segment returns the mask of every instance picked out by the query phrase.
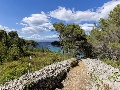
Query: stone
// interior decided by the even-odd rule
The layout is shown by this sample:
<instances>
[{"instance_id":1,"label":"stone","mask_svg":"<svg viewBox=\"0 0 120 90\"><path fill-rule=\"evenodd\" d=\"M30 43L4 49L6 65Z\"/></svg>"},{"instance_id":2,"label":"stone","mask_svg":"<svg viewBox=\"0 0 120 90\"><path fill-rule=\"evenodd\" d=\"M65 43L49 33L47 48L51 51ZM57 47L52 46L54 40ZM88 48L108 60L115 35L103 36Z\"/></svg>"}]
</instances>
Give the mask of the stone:
<instances>
[{"instance_id":1,"label":"stone","mask_svg":"<svg viewBox=\"0 0 120 90\"><path fill-rule=\"evenodd\" d=\"M68 59L70 60L66 60L61 62L54 63L45 67L42 69L38 71L36 71L33 73L26 74L21 76L20 78L12 80L13 81L8 82L1 86L0 85L0 90L25 90L26 88L34 90L43 90L47 88L51 89L56 87L57 84L60 83L64 76L68 72L71 67L71 63L73 63L74 59ZM75 66L76 63L73 64Z\"/></svg>"}]
</instances>

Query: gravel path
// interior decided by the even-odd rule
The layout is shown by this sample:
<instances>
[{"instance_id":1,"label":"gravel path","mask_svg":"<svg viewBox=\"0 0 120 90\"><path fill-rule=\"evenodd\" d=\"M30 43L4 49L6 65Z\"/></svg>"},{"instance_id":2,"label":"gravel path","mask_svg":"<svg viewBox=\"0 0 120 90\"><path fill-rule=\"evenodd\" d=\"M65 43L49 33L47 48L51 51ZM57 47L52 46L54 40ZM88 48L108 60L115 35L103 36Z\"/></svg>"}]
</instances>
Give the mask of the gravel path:
<instances>
[{"instance_id":1,"label":"gravel path","mask_svg":"<svg viewBox=\"0 0 120 90\"><path fill-rule=\"evenodd\" d=\"M65 86L61 89L64 90L90 90L91 86L90 82L91 84L90 74L89 76L88 71L84 63L85 62L79 61L78 66L75 67L70 70L68 74L66 79L65 80L64 82L63 80L63 86Z\"/></svg>"}]
</instances>

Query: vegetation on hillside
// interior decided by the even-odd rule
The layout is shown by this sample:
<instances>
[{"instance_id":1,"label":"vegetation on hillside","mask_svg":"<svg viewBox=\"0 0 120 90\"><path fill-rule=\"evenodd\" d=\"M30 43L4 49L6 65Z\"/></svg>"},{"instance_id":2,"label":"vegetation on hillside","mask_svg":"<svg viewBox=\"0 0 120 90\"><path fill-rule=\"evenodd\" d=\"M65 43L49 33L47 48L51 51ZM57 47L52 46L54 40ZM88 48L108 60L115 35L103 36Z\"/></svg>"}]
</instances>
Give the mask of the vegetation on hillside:
<instances>
[{"instance_id":1,"label":"vegetation on hillside","mask_svg":"<svg viewBox=\"0 0 120 90\"><path fill-rule=\"evenodd\" d=\"M110 64L115 67L120 67L120 4L118 4L110 13L108 17L109 18L104 19L102 18L100 19L98 24L94 24L94 26L89 35L86 35L83 29L77 24L67 24L67 25L60 22L61 23L54 23L53 25L55 29L55 31L57 31L59 35L59 38L62 49L68 54L71 53L73 56L77 54L78 53L83 53L88 59L88 57L97 58L101 59L107 63Z\"/></svg>"},{"instance_id":2,"label":"vegetation on hillside","mask_svg":"<svg viewBox=\"0 0 120 90\"><path fill-rule=\"evenodd\" d=\"M115 61L120 60L120 4L116 6L110 13L108 18L106 19L101 18L98 25L96 25L90 33L89 37L88 35L88 40L91 45L93 46L93 50L95 54L95 56L99 58L103 59L107 58L105 59L113 60Z\"/></svg>"},{"instance_id":3,"label":"vegetation on hillside","mask_svg":"<svg viewBox=\"0 0 120 90\"><path fill-rule=\"evenodd\" d=\"M36 42L32 40L26 40L22 38L19 37L16 31L12 31L7 34L6 31L2 30L0 30L0 61L1 65L4 61L11 61L19 59L21 57L27 56L30 54L26 51L29 49L32 49L36 47L37 46L37 42Z\"/></svg>"},{"instance_id":4,"label":"vegetation on hillside","mask_svg":"<svg viewBox=\"0 0 120 90\"><path fill-rule=\"evenodd\" d=\"M67 56L63 55L59 52L55 53L56 52L52 52L48 49L38 48L36 48L37 44L38 43L32 40L26 40L22 38L19 37L16 31L12 31L7 34L6 31L2 30L0 30L0 84L3 84L8 81L12 80L21 76L26 73L36 71L34 70L39 70L47 65L49 65L55 62L61 61L68 58ZM30 57L32 57L31 61L30 58ZM29 67L29 63L31 64Z\"/></svg>"},{"instance_id":5,"label":"vegetation on hillside","mask_svg":"<svg viewBox=\"0 0 120 90\"><path fill-rule=\"evenodd\" d=\"M66 25L61 22L59 23L54 23L53 25L55 29L55 31L57 31L59 35L59 38L60 44L64 52L74 57L77 53L80 53L83 54L83 52L86 57L91 57L92 53L91 51L92 46L88 43L86 38L87 36L85 33L85 32L79 25L75 24L68 24Z\"/></svg>"},{"instance_id":6,"label":"vegetation on hillside","mask_svg":"<svg viewBox=\"0 0 120 90\"><path fill-rule=\"evenodd\" d=\"M99 58L101 59L108 64L109 64L117 68L120 68L120 4L119 4L111 11L108 18L106 19L101 18L98 24L95 24L95 25L89 35L86 35L85 32L79 25L75 24L66 24L59 22L61 23L54 23L53 25L59 36L60 45L65 54L66 55L64 55L59 52L58 53L49 51L48 49L42 49L36 48L37 44L38 43L32 40L26 40L22 38L19 37L16 31L7 32L3 30L0 30L0 84L1 84L19 77L24 74L28 72L28 70L31 72L42 68L47 65L69 58L74 57L77 53L86 55L84 56L86 57ZM31 63L31 66L28 66L29 63ZM30 57L31 55L32 59L30 61Z\"/></svg>"},{"instance_id":7,"label":"vegetation on hillside","mask_svg":"<svg viewBox=\"0 0 120 90\"><path fill-rule=\"evenodd\" d=\"M54 53L50 51L47 49L38 49L38 48L33 51L28 51L31 52L32 56L32 57L31 61L29 56L25 57L22 57L17 60L8 62L4 62L1 66L0 64L0 84L3 84L8 81L12 80L16 78L18 78L24 74L28 73L28 69L31 72L38 70L40 70L42 68L55 62L57 62L67 59L68 57L64 55L64 57L61 53L60 55L60 52L56 53L54 51ZM29 67L29 63L31 64Z\"/></svg>"}]
</instances>

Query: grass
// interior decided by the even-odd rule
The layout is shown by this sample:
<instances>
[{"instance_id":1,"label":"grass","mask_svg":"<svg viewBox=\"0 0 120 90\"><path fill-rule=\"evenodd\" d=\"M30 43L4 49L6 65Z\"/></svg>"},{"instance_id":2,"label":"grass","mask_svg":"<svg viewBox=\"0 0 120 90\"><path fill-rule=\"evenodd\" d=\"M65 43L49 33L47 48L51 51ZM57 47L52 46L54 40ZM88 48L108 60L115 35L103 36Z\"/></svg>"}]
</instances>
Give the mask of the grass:
<instances>
[{"instance_id":1,"label":"grass","mask_svg":"<svg viewBox=\"0 0 120 90\"><path fill-rule=\"evenodd\" d=\"M36 50L38 51L30 52L31 54L32 52L32 58L30 61L30 57L23 57L18 59L20 60L8 62L4 62L4 63L0 65L0 85L5 83L6 82L7 82L16 78L18 78L24 74L29 72L27 71L30 70L30 72L35 72L33 71L40 70L42 68L55 62L57 62L67 59L68 57L59 53L58 51L58 53L47 51L49 50L43 51L42 51ZM30 62L31 64L30 69L28 65Z\"/></svg>"},{"instance_id":2,"label":"grass","mask_svg":"<svg viewBox=\"0 0 120 90\"><path fill-rule=\"evenodd\" d=\"M102 61L109 65L110 65L116 68L120 69L120 60L115 61L107 59L102 59Z\"/></svg>"}]
</instances>

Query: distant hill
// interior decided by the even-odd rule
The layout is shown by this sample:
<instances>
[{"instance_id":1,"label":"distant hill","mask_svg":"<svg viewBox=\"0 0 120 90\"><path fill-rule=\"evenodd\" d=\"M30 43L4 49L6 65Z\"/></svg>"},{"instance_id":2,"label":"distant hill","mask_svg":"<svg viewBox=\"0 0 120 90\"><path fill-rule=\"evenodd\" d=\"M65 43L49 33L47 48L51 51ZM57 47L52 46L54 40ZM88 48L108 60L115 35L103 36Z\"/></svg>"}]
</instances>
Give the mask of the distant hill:
<instances>
[{"instance_id":1,"label":"distant hill","mask_svg":"<svg viewBox=\"0 0 120 90\"><path fill-rule=\"evenodd\" d=\"M52 44L50 45L60 47L60 42L59 41L55 41L50 43Z\"/></svg>"}]
</instances>

